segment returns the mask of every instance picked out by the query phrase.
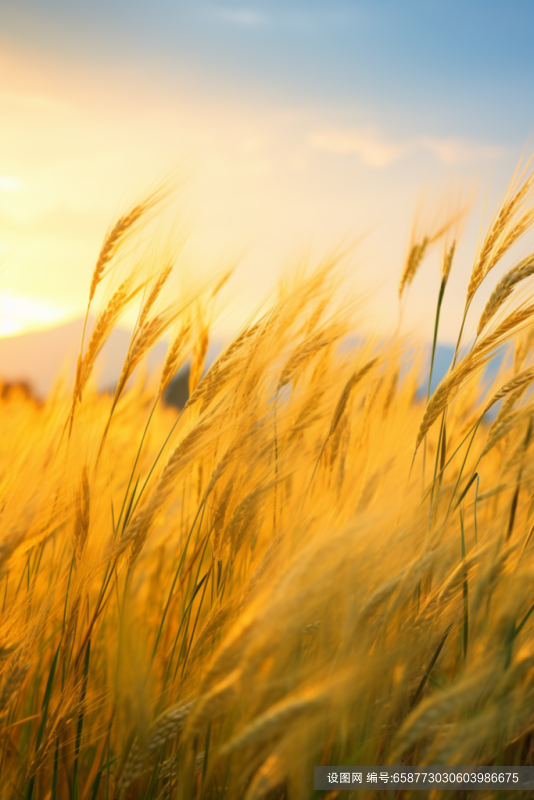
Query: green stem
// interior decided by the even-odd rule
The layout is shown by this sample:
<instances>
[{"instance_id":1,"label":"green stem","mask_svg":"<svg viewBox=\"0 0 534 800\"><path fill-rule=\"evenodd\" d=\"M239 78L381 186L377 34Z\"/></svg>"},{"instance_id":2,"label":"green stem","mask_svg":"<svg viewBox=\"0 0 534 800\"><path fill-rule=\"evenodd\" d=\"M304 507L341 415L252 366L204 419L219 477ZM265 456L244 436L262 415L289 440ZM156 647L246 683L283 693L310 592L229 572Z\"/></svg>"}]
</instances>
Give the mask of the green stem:
<instances>
[{"instance_id":1,"label":"green stem","mask_svg":"<svg viewBox=\"0 0 534 800\"><path fill-rule=\"evenodd\" d=\"M177 580L183 566L188 546L198 518L201 511L204 507L204 503L201 503L198 509L185 543L177 569L175 573L159 627L153 649L151 662L153 662L158 646L163 628Z\"/></svg>"},{"instance_id":2,"label":"green stem","mask_svg":"<svg viewBox=\"0 0 534 800\"><path fill-rule=\"evenodd\" d=\"M464 609L463 632L463 639L464 661L467 659L468 637L468 577L467 570L465 567L465 575L463 583L463 597ZM463 515L461 508L460 509L461 537L461 548L462 560L465 560L466 553L465 542L465 537Z\"/></svg>"},{"instance_id":3,"label":"green stem","mask_svg":"<svg viewBox=\"0 0 534 800\"><path fill-rule=\"evenodd\" d=\"M132 513L134 512L143 494L155 468L177 424L188 407L186 404L179 414L172 426L151 467L151 468L135 502L132 509Z\"/></svg>"},{"instance_id":4,"label":"green stem","mask_svg":"<svg viewBox=\"0 0 534 800\"><path fill-rule=\"evenodd\" d=\"M444 296L447 280L443 278L440 285L435 318L433 340L431 356L427 394L427 404L430 397L432 376L433 375L433 371L439 326L441 308Z\"/></svg>"},{"instance_id":5,"label":"green stem","mask_svg":"<svg viewBox=\"0 0 534 800\"><path fill-rule=\"evenodd\" d=\"M82 683L82 691L80 701L80 709L76 728L75 747L75 756L73 770L73 799L78 800L79 792L79 757L82 733L83 729L84 711L84 706L87 689L88 676L90 657L90 650L91 640L89 639L87 644L84 662L83 678Z\"/></svg>"},{"instance_id":6,"label":"green stem","mask_svg":"<svg viewBox=\"0 0 534 800\"><path fill-rule=\"evenodd\" d=\"M144 429L140 444L136 456L130 476L117 524L116 530L118 530L126 504L128 496L137 466L148 429L160 397L159 394L155 402L152 407L148 420Z\"/></svg>"}]
</instances>

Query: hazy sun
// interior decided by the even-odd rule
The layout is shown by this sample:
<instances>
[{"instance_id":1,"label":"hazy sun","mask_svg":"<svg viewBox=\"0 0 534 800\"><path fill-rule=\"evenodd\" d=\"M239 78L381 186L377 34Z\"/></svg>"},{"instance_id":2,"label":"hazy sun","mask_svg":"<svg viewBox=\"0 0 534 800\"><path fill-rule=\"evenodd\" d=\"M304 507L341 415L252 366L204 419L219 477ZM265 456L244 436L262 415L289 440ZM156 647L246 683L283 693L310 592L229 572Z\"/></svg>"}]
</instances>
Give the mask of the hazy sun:
<instances>
[{"instance_id":1,"label":"hazy sun","mask_svg":"<svg viewBox=\"0 0 534 800\"><path fill-rule=\"evenodd\" d=\"M40 300L33 297L4 290L0 290L0 337L14 336L34 330L55 325L62 321L65 317L65 311L57 305Z\"/></svg>"}]
</instances>

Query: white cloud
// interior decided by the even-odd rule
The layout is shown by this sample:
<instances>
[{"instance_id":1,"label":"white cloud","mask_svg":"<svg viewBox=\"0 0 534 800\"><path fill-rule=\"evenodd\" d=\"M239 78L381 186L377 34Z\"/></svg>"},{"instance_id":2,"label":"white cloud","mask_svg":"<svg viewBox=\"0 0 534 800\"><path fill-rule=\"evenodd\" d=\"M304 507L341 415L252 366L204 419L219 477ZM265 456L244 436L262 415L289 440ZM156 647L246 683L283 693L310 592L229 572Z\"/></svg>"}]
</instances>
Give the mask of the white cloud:
<instances>
[{"instance_id":1,"label":"white cloud","mask_svg":"<svg viewBox=\"0 0 534 800\"><path fill-rule=\"evenodd\" d=\"M419 141L420 147L435 155L441 161L447 164L462 163L466 163L482 159L490 159L499 157L503 152L503 148L497 146L457 139L438 139L426 137L422 137Z\"/></svg>"},{"instance_id":2,"label":"white cloud","mask_svg":"<svg viewBox=\"0 0 534 800\"><path fill-rule=\"evenodd\" d=\"M228 8L214 9L211 11L217 16L228 22L242 26L249 27L255 27L263 25L267 22L266 16L257 10L249 7L226 7Z\"/></svg>"},{"instance_id":3,"label":"white cloud","mask_svg":"<svg viewBox=\"0 0 534 800\"><path fill-rule=\"evenodd\" d=\"M321 28L325 26L345 26L349 24L365 24L372 16L367 9L352 7L337 7L328 3L315 7L305 5L295 8L289 3L284 4L275 4L261 10L251 4L217 6L213 4L205 5L200 8L200 13L210 18L221 19L232 24L248 27L256 27L268 25L274 27L294 28L300 30L307 30ZM198 7L196 13L199 13Z\"/></svg>"},{"instance_id":4,"label":"white cloud","mask_svg":"<svg viewBox=\"0 0 534 800\"><path fill-rule=\"evenodd\" d=\"M406 146L385 140L372 129L350 130L336 129L332 128L310 134L308 141L311 147L317 149L336 154L355 154L359 155L363 163L370 166L379 167L385 166L401 157L406 151Z\"/></svg>"},{"instance_id":5,"label":"white cloud","mask_svg":"<svg viewBox=\"0 0 534 800\"><path fill-rule=\"evenodd\" d=\"M311 148L339 155L355 154L366 165L378 168L384 167L410 154L428 152L444 164L466 163L484 159L498 158L504 150L497 146L455 138L451 139L442 139L423 136L404 141L395 141L387 138L374 128L367 127L358 129L329 128L312 132L307 139Z\"/></svg>"}]
</instances>

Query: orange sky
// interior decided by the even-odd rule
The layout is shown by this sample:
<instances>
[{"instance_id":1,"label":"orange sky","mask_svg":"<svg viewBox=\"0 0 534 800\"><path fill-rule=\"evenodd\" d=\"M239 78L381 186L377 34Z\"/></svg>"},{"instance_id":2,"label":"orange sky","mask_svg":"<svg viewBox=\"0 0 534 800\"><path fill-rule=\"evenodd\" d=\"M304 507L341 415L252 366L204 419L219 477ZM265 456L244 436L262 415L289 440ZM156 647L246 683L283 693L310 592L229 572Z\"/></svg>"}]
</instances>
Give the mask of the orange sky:
<instances>
[{"instance_id":1,"label":"orange sky","mask_svg":"<svg viewBox=\"0 0 534 800\"><path fill-rule=\"evenodd\" d=\"M497 190L520 153L489 140L425 134L392 135L373 124L340 124L344 108L307 99L295 104L239 86L223 93L216 85L187 71L171 75L164 60L142 65L134 59L102 64L18 43L3 45L1 57L0 266L0 335L12 335L82 315L95 259L108 223L170 170L176 169L188 178L172 209L190 235L185 256L189 268L206 272L235 256L241 256L240 267L226 292L219 334L228 336L248 315L286 269L308 251L312 261L346 238L366 237L356 250L347 281L354 294L372 294L366 325L385 331L397 322L397 283L416 203L423 186L434 199L449 185L466 187L477 174L482 200L492 174L498 175ZM410 327L429 334L439 279L439 264L429 259L411 292L405 315ZM475 222L468 232L443 313L442 338L453 340L480 220L480 207L475 208Z\"/></svg>"}]
</instances>

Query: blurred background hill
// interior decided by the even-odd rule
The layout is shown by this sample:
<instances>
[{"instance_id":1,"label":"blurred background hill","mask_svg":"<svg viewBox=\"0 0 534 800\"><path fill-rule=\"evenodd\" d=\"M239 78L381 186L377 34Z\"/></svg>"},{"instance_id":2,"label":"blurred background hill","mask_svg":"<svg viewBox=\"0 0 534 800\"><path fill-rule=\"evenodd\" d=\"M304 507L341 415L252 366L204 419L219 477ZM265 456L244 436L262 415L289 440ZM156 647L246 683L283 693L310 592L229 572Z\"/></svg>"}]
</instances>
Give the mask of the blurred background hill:
<instances>
[{"instance_id":1,"label":"blurred background hill","mask_svg":"<svg viewBox=\"0 0 534 800\"><path fill-rule=\"evenodd\" d=\"M25 384L37 398L43 399L49 391L55 379L62 373L73 380L83 327L83 319L79 318L59 326L16 336L0 337L0 382L4 384ZM95 374L99 391L112 390L118 379L130 340L130 332L126 329L114 328L99 357ZM168 388L166 396L169 402L181 406L187 399L187 386L189 367L184 367ZM164 359L167 351L167 344L161 341L149 353L146 364L149 373L157 368ZM215 341L209 345L207 360L208 366L220 351L222 343Z\"/></svg>"},{"instance_id":2,"label":"blurred background hill","mask_svg":"<svg viewBox=\"0 0 534 800\"><path fill-rule=\"evenodd\" d=\"M83 329L83 319L80 318L55 327L20 335L0 338L0 382L7 384L25 384L37 398L43 399L49 391L55 379L63 372L72 380ZM112 390L117 382L130 340L130 332L124 328L116 328L112 332L102 351L97 363L96 375L97 385L100 391ZM168 403L180 407L187 401L189 369L187 365L180 370L167 389L165 398ZM433 389L445 374L452 360L454 349L452 345L437 344L432 387ZM167 344L161 341L150 351L146 364L149 373L157 369L166 356ZM222 342L215 340L209 346L206 365L210 365L222 348ZM422 375L422 387L426 388L426 378ZM88 331L92 322L90 318Z\"/></svg>"}]
</instances>

